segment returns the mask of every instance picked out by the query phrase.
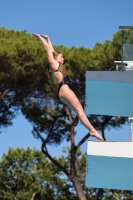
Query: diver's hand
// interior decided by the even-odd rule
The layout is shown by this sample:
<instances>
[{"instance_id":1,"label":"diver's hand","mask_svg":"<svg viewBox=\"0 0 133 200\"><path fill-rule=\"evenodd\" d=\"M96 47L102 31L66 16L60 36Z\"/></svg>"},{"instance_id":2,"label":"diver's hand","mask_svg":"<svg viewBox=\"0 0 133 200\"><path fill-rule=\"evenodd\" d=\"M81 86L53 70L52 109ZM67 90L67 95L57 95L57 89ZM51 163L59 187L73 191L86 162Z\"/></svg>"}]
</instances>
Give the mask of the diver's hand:
<instances>
[{"instance_id":1,"label":"diver's hand","mask_svg":"<svg viewBox=\"0 0 133 200\"><path fill-rule=\"evenodd\" d=\"M34 33L33 34L34 36L38 38L41 37L40 34Z\"/></svg>"},{"instance_id":2,"label":"diver's hand","mask_svg":"<svg viewBox=\"0 0 133 200\"><path fill-rule=\"evenodd\" d=\"M49 36L45 34L40 34L41 36L48 40L49 38Z\"/></svg>"}]
</instances>

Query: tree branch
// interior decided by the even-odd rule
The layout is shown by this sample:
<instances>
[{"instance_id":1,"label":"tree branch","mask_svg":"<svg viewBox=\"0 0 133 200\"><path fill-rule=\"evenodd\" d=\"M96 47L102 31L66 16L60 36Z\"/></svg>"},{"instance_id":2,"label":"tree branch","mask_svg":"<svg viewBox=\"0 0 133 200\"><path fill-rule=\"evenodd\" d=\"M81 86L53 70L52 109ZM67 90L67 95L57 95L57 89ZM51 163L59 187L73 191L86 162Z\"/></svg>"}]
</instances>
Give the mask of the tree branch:
<instances>
[{"instance_id":1,"label":"tree branch","mask_svg":"<svg viewBox=\"0 0 133 200\"><path fill-rule=\"evenodd\" d=\"M49 153L47 153L49 152L44 150L44 146L42 143L42 149L41 147L42 152L46 155L53 164L66 174L66 176L70 178L70 174L68 172L65 168L66 167L64 167L55 160Z\"/></svg>"},{"instance_id":2,"label":"tree branch","mask_svg":"<svg viewBox=\"0 0 133 200\"><path fill-rule=\"evenodd\" d=\"M100 127L101 127L101 123L97 116L96 115L92 115L93 117L96 121L99 126Z\"/></svg>"},{"instance_id":3,"label":"tree branch","mask_svg":"<svg viewBox=\"0 0 133 200\"><path fill-rule=\"evenodd\" d=\"M54 117L52 124L49 130L49 132L45 140L44 138L43 138L38 131L36 127L34 127L34 131L37 133L38 137L42 140L43 146L46 146L46 144L48 141L50 137L50 135L52 131L54 125L57 119L57 117Z\"/></svg>"},{"instance_id":4,"label":"tree branch","mask_svg":"<svg viewBox=\"0 0 133 200\"><path fill-rule=\"evenodd\" d=\"M48 152L47 148L46 147L46 143L47 137L46 140L41 136L36 127L34 127L34 129L38 136L41 140L42 141L42 145L41 149L42 151L50 160L52 162L61 170L69 177L69 174L68 171L65 169L66 168L61 165L52 157L51 156ZM44 150L45 147L46 150Z\"/></svg>"},{"instance_id":5,"label":"tree branch","mask_svg":"<svg viewBox=\"0 0 133 200\"><path fill-rule=\"evenodd\" d=\"M64 103L63 105L64 109L69 119L71 126L73 122L73 121L72 117L66 105Z\"/></svg>"},{"instance_id":6,"label":"tree branch","mask_svg":"<svg viewBox=\"0 0 133 200\"><path fill-rule=\"evenodd\" d=\"M80 141L81 142L77 143L76 148L78 149L90 136L90 132L84 136Z\"/></svg>"}]
</instances>

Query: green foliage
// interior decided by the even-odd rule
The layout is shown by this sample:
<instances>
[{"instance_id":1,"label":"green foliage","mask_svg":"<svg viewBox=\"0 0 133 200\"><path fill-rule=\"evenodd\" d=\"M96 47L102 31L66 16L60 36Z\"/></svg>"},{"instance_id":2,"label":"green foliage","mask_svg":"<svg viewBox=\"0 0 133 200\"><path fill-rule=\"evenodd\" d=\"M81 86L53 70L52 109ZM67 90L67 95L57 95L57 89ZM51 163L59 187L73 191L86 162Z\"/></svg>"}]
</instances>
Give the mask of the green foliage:
<instances>
[{"instance_id":1,"label":"green foliage","mask_svg":"<svg viewBox=\"0 0 133 200\"><path fill-rule=\"evenodd\" d=\"M57 168L50 162L49 162L44 154L36 149L32 150L29 148L25 150L20 148L14 149L10 148L7 154L4 154L0 163L0 195L1 199L6 200L25 200L29 199L40 200L46 199L51 200L58 200L77 199L77 198L73 191L73 187L70 182L67 182L67 180L63 175L61 171ZM62 157L58 159L64 165L64 158Z\"/></svg>"},{"instance_id":2,"label":"green foliage","mask_svg":"<svg viewBox=\"0 0 133 200\"><path fill-rule=\"evenodd\" d=\"M13 31L14 30L9 31L3 28L0 31L0 59L1 73L0 77L2 82L4 81L4 89L7 89L11 91L17 89L21 90L26 88L27 90L27 86L31 86L30 91L33 87L35 89L37 85L41 85L43 81L44 82L47 83L46 79L47 79L46 67L47 63L46 53L44 51L42 47L38 42L37 39L30 35L25 32Z\"/></svg>"},{"instance_id":3,"label":"green foliage","mask_svg":"<svg viewBox=\"0 0 133 200\"><path fill-rule=\"evenodd\" d=\"M41 101L41 105L37 102L29 101L29 103L23 105L22 110L22 112L31 123L38 128L38 132L41 134L44 133L47 137L48 135L48 139L47 143L53 145L59 145L64 139L69 140L69 129L70 125L66 119L67 116L62 107L58 106L57 107L51 106L50 107L48 106L46 107ZM33 135L38 138L38 137L34 130L33 131ZM44 135L43 137L45 138Z\"/></svg>"},{"instance_id":4,"label":"green foliage","mask_svg":"<svg viewBox=\"0 0 133 200\"><path fill-rule=\"evenodd\" d=\"M119 31L113 35L113 41L112 42L114 54L114 61L117 60L115 61L119 60L117 61L121 60L121 31Z\"/></svg>"},{"instance_id":5,"label":"green foliage","mask_svg":"<svg viewBox=\"0 0 133 200\"><path fill-rule=\"evenodd\" d=\"M15 115L15 110L18 110L22 103L27 98L36 97L40 97L45 98L53 95L53 87L55 87L55 83L49 76L47 68L48 64L45 51L37 40L37 39L30 35L24 31L22 32L10 30L10 31L4 28L0 28L0 118L1 118L0 122L0 126L7 126L12 124L12 120ZM54 89L55 93L56 95L56 91ZM52 95L51 93L52 90Z\"/></svg>"}]
</instances>

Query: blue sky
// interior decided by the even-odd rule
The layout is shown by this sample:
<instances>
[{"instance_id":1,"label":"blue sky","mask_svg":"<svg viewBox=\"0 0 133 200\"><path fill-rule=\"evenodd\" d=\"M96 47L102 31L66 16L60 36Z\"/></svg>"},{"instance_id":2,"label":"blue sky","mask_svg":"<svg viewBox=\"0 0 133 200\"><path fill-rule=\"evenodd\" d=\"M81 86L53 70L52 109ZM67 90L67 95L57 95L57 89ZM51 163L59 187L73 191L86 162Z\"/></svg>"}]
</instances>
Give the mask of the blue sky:
<instances>
[{"instance_id":1,"label":"blue sky","mask_svg":"<svg viewBox=\"0 0 133 200\"><path fill-rule=\"evenodd\" d=\"M62 0L38 0L22 0L24 1L16 0L1 0L0 5L0 27L4 27L7 29L19 30L20 31L27 30L27 32L31 34L34 32L41 33L45 33L49 35L54 45L62 45L66 47L78 46L82 46L92 48L97 42L104 43L107 39L112 40L113 34L119 30L119 26L133 26L133 13L132 15L133 1L131 0L66 0L68 1ZM0 159L3 153L7 153L9 147L15 148L18 147L26 148L28 147L40 149L41 142L34 139L31 133L32 127L25 119L20 113L18 117L14 121L13 126L6 128L0 136ZM110 132L106 131L106 136L108 140L130 140L130 127L125 125L122 129L115 131L113 128ZM77 127L78 134L76 138L77 142L87 131L82 125ZM50 147L50 152L55 156L61 155L61 147L57 148ZM81 149L86 152L86 142ZM63 146L67 144L64 142ZM82 133L82 136L79 135Z\"/></svg>"}]
</instances>

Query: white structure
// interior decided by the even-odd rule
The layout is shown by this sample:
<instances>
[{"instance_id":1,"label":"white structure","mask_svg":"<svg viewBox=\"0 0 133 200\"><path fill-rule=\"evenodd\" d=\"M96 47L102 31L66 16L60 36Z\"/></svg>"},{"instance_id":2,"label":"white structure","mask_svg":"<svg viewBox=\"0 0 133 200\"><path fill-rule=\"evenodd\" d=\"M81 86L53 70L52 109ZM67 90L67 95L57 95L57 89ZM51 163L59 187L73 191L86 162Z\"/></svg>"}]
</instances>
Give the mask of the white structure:
<instances>
[{"instance_id":1,"label":"white structure","mask_svg":"<svg viewBox=\"0 0 133 200\"><path fill-rule=\"evenodd\" d=\"M133 61L114 61L114 62L116 65L116 70L122 70L126 71L129 70L133 70Z\"/></svg>"}]
</instances>

